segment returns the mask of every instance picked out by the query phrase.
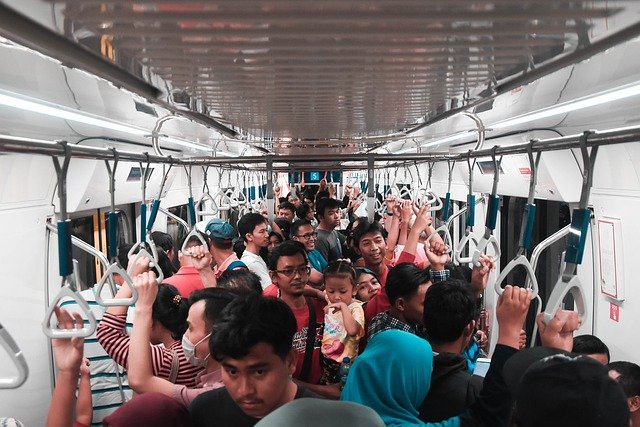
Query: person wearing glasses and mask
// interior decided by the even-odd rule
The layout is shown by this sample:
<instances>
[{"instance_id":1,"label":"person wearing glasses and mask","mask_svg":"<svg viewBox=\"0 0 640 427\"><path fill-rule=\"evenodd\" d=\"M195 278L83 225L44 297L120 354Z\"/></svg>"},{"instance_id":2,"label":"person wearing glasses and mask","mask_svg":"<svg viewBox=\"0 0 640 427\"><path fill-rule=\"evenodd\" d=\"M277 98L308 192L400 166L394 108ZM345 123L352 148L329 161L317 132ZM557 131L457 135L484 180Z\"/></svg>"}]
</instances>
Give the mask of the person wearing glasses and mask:
<instances>
[{"instance_id":1,"label":"person wearing glasses and mask","mask_svg":"<svg viewBox=\"0 0 640 427\"><path fill-rule=\"evenodd\" d=\"M269 256L269 268L272 281L277 289L277 293L265 292L265 296L275 296L287 304L294 314L297 325L297 329L293 339L293 347L298 353L297 364L293 376L297 383L311 391L327 397L337 399L340 393L339 385L319 385L322 375L321 351L326 301L319 298L305 297L305 287L309 279L310 269L306 249L301 243L294 241L285 241L274 249Z\"/></svg>"},{"instance_id":2,"label":"person wearing glasses and mask","mask_svg":"<svg viewBox=\"0 0 640 427\"><path fill-rule=\"evenodd\" d=\"M317 238L317 234L309 220L302 219L294 222L291 227L291 232L292 240L300 242L304 247L307 253L311 270L308 281L310 285L318 288L322 286L324 280L322 272L328 265L327 261L319 251L315 249Z\"/></svg>"}]
</instances>

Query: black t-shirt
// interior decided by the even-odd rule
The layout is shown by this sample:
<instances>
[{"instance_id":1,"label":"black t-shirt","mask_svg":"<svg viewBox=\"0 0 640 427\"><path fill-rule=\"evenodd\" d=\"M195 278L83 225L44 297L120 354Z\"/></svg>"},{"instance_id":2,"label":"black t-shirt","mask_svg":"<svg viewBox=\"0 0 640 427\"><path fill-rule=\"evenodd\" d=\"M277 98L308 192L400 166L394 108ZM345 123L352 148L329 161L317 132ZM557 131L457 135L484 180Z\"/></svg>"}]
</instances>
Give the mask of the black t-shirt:
<instances>
[{"instance_id":1,"label":"black t-shirt","mask_svg":"<svg viewBox=\"0 0 640 427\"><path fill-rule=\"evenodd\" d=\"M227 391L225 387L200 394L190 405L189 410L191 417L193 427L213 427L217 426L224 427L250 427L255 425L260 419L248 416L242 410L233 400ZM322 398L319 396L299 385L294 399L305 398Z\"/></svg>"}]
</instances>

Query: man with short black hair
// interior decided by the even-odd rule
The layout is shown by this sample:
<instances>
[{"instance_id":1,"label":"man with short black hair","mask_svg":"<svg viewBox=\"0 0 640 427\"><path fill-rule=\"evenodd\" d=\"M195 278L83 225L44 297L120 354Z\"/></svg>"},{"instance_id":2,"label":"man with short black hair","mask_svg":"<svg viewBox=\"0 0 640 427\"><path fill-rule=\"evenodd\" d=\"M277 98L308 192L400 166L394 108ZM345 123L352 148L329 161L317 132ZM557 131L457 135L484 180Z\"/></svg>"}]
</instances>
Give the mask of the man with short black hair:
<instances>
[{"instance_id":1,"label":"man with short black hair","mask_svg":"<svg viewBox=\"0 0 640 427\"><path fill-rule=\"evenodd\" d=\"M269 236L267 220L260 213L246 213L238 222L238 230L245 243L246 247L240 260L246 265L248 269L256 274L260 277L261 284L264 289L271 284L271 279L268 272L267 265L260 255L260 250L269 246Z\"/></svg>"},{"instance_id":2,"label":"man with short black hair","mask_svg":"<svg viewBox=\"0 0 640 427\"><path fill-rule=\"evenodd\" d=\"M320 198L316 204L316 215L319 221L319 224L316 230L318 236L316 244L316 248L329 263L343 257L342 247L345 243L346 237L335 229L340 225L341 211L341 202L332 198Z\"/></svg>"},{"instance_id":3,"label":"man with short black hair","mask_svg":"<svg viewBox=\"0 0 640 427\"><path fill-rule=\"evenodd\" d=\"M293 347L293 341L296 330L296 320L289 307L284 302L254 294L231 302L225 310L221 319L214 325L209 343L211 354L222 365L222 381L226 387L201 394L195 399L189 408L194 426L229 426L238 427L253 426L262 418L283 405L297 398L317 396L292 381L291 376L296 369L298 353Z\"/></svg>"},{"instance_id":4,"label":"man with short black hair","mask_svg":"<svg viewBox=\"0 0 640 427\"><path fill-rule=\"evenodd\" d=\"M296 207L293 204L285 200L279 204L277 214L277 218L282 218L286 220L290 223L294 221Z\"/></svg>"},{"instance_id":5,"label":"man with short black hair","mask_svg":"<svg viewBox=\"0 0 640 427\"><path fill-rule=\"evenodd\" d=\"M423 321L426 335L432 347L434 354L431 388L425 400L420 407L420 419L427 422L439 422L462 413L474 404L482 389L483 378L469 374L467 367L467 361L463 354L474 334L478 310L475 296L469 284L461 280L450 279L433 285L427 290L424 301Z\"/></svg>"},{"instance_id":6,"label":"man with short black hair","mask_svg":"<svg viewBox=\"0 0 640 427\"><path fill-rule=\"evenodd\" d=\"M629 427L640 427L640 366L634 363L623 361L611 362L608 366L609 372L609 376L618 382L622 388L627 398L627 402L629 407L631 422Z\"/></svg>"},{"instance_id":7,"label":"man with short black hair","mask_svg":"<svg viewBox=\"0 0 640 427\"><path fill-rule=\"evenodd\" d=\"M297 365L293 376L304 383L308 383L308 388L317 392L312 386L319 383L322 373L320 353L323 330L325 301L305 296L303 292L309 277L308 259L303 245L294 241L286 241L279 245L270 253L269 262L269 269L273 283L277 289L275 295L287 304L294 314L297 324L297 330L294 337L294 348L298 353Z\"/></svg>"},{"instance_id":8,"label":"man with short black hair","mask_svg":"<svg viewBox=\"0 0 640 427\"><path fill-rule=\"evenodd\" d=\"M370 340L378 333L391 329L398 329L424 337L423 322L423 308L425 295L431 283L428 273L411 263L401 263L390 269L386 284L386 291L391 305L389 309L376 315L371 321L368 328L368 339Z\"/></svg>"},{"instance_id":9,"label":"man with short black hair","mask_svg":"<svg viewBox=\"0 0 640 427\"><path fill-rule=\"evenodd\" d=\"M574 353L586 355L590 357L604 365L608 364L610 360L610 353L608 347L596 336L588 334L573 337L573 347L572 352Z\"/></svg>"}]
</instances>

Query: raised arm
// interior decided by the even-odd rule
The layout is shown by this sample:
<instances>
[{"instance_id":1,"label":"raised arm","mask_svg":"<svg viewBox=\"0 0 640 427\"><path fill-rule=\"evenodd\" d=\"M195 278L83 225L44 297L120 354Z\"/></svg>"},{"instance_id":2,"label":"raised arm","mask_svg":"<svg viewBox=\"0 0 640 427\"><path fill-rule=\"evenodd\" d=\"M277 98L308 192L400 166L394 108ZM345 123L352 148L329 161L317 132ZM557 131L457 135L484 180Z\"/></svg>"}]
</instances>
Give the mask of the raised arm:
<instances>
[{"instance_id":1,"label":"raised arm","mask_svg":"<svg viewBox=\"0 0 640 427\"><path fill-rule=\"evenodd\" d=\"M84 340L76 337L69 339L52 339L52 345L54 358L58 372L56 378L56 384L50 404L46 423L46 427L68 427L73 425L73 413L76 401L76 389L82 361ZM64 329L83 328L83 320L80 314L73 312L73 317L66 310L56 307L55 312L60 327Z\"/></svg>"},{"instance_id":2,"label":"raised arm","mask_svg":"<svg viewBox=\"0 0 640 427\"><path fill-rule=\"evenodd\" d=\"M152 353L150 344L152 323L152 307L158 291L155 282L156 278L154 272L145 272L134 278L139 294L135 309L135 320L130 339L128 361L128 380L131 387L136 393L158 392L171 397L173 393L173 384L164 379L154 375L152 363Z\"/></svg>"}]
</instances>

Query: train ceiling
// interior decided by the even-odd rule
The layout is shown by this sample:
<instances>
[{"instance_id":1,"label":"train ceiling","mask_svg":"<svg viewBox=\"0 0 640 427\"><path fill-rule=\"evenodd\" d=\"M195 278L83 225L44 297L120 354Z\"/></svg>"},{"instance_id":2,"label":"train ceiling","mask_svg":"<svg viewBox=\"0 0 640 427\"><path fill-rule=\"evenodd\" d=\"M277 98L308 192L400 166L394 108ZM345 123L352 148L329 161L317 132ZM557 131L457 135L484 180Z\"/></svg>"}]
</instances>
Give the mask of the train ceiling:
<instances>
[{"instance_id":1,"label":"train ceiling","mask_svg":"<svg viewBox=\"0 0 640 427\"><path fill-rule=\"evenodd\" d=\"M312 148L317 155L343 149L364 152L411 134L414 130L460 108L496 96L496 88L508 81L526 80L527 75L592 45L594 27L607 28L610 18L624 10L625 2L552 0L221 0L194 1L168 0L130 1L120 0L24 0L4 3L40 22L48 11L54 18L54 31L94 52L131 75L160 89L169 104L192 110L194 116L206 116L220 129L233 131L234 137L279 155Z\"/></svg>"}]
</instances>

